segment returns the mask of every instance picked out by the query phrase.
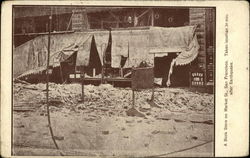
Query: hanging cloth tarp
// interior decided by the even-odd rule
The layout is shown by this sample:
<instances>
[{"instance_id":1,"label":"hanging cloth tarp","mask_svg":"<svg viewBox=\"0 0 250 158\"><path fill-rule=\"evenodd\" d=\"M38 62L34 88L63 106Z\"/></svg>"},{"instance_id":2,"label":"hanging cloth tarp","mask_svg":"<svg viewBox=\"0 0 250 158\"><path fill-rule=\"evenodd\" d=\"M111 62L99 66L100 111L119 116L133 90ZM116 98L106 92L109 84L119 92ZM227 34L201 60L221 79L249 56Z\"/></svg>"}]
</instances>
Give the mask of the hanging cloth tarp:
<instances>
[{"instance_id":1,"label":"hanging cloth tarp","mask_svg":"<svg viewBox=\"0 0 250 158\"><path fill-rule=\"evenodd\" d=\"M14 70L13 68L15 78L21 75L32 73L38 73L46 69L47 55L48 35L42 35L44 36L39 36L27 42L20 46L15 48L13 54ZM49 61L50 66L58 66L60 62L59 59L62 52L67 49L74 49L77 44L79 52L77 59L77 65L88 65L89 57L89 53L91 41L91 33L71 33L69 34L61 34L51 35L50 52L50 63Z\"/></svg>"},{"instance_id":2,"label":"hanging cloth tarp","mask_svg":"<svg viewBox=\"0 0 250 158\"><path fill-rule=\"evenodd\" d=\"M121 63L121 59L123 55L123 57L128 57L128 44L130 36L129 30L125 30L123 31L112 31L112 38L111 59L111 66L115 68L119 68Z\"/></svg>"},{"instance_id":3,"label":"hanging cloth tarp","mask_svg":"<svg viewBox=\"0 0 250 158\"><path fill-rule=\"evenodd\" d=\"M108 45L109 37L109 32L107 31L98 31L94 32L95 41L98 53L100 57L101 64L103 65L103 60L104 54L106 51Z\"/></svg>"},{"instance_id":4,"label":"hanging cloth tarp","mask_svg":"<svg viewBox=\"0 0 250 158\"><path fill-rule=\"evenodd\" d=\"M47 40L46 36L39 36L13 49L13 64L13 71L14 77L16 77L27 71L34 69L36 69L40 70L41 68L38 67L46 67L47 53L47 47L46 42L47 44Z\"/></svg>"},{"instance_id":5,"label":"hanging cloth tarp","mask_svg":"<svg viewBox=\"0 0 250 158\"><path fill-rule=\"evenodd\" d=\"M129 54L126 56L129 56L126 62L124 67L126 68L129 67L137 67L139 66L141 62L145 62L148 66L153 66L154 61L153 56L154 55L149 54L149 37L149 30L131 30L129 33L129 37L128 48Z\"/></svg>"},{"instance_id":6,"label":"hanging cloth tarp","mask_svg":"<svg viewBox=\"0 0 250 158\"><path fill-rule=\"evenodd\" d=\"M185 26L183 27L172 27L168 28L162 27L151 27L150 30L150 42L149 44L151 53L156 53L156 55L163 53L176 52L180 52L185 51L188 47L193 38L195 29L195 26Z\"/></svg>"},{"instance_id":7,"label":"hanging cloth tarp","mask_svg":"<svg viewBox=\"0 0 250 158\"><path fill-rule=\"evenodd\" d=\"M170 78L173 71L173 68L176 64L176 66L181 65L185 65L190 63L198 56L199 48L200 48L198 42L196 35L195 35L193 39L189 45L189 46L186 50L181 52L176 58L172 60L170 67L169 73L168 75L167 86L170 86L171 85Z\"/></svg>"},{"instance_id":8,"label":"hanging cloth tarp","mask_svg":"<svg viewBox=\"0 0 250 158\"><path fill-rule=\"evenodd\" d=\"M89 64L90 53L91 43L93 35L89 33L79 33L79 35L80 37L76 39L76 44L79 46L78 51L76 62L76 66L88 66Z\"/></svg>"},{"instance_id":9,"label":"hanging cloth tarp","mask_svg":"<svg viewBox=\"0 0 250 158\"><path fill-rule=\"evenodd\" d=\"M141 62L144 61L149 65L153 65L153 56L149 54L149 46L148 48L149 41L149 37L148 30L125 30L123 31L113 31L112 34L112 60L111 64L113 68L118 68L121 66L121 62L122 58L127 58L125 65L123 66L124 68L133 67L138 67Z\"/></svg>"},{"instance_id":10,"label":"hanging cloth tarp","mask_svg":"<svg viewBox=\"0 0 250 158\"><path fill-rule=\"evenodd\" d=\"M167 86L170 86L171 82L170 83L170 78L173 71L173 67L179 65L185 65L190 63L196 58L198 54L199 46L196 35L194 34L196 26L186 26L182 27L168 28L154 27L150 28L150 51L151 53L155 53L155 56L160 57L172 52L178 52L180 53L176 58L172 60L169 71L167 83Z\"/></svg>"},{"instance_id":11,"label":"hanging cloth tarp","mask_svg":"<svg viewBox=\"0 0 250 158\"><path fill-rule=\"evenodd\" d=\"M90 50L89 65L88 64L89 68L96 69L96 73L99 74L101 71L102 66L100 57L98 53L96 45L95 38L93 35L92 38Z\"/></svg>"},{"instance_id":12,"label":"hanging cloth tarp","mask_svg":"<svg viewBox=\"0 0 250 158\"><path fill-rule=\"evenodd\" d=\"M112 43L112 39L111 30L109 30L109 36L108 43L107 47L105 51L105 60L104 58L106 66L110 67L111 65L111 53Z\"/></svg>"}]
</instances>

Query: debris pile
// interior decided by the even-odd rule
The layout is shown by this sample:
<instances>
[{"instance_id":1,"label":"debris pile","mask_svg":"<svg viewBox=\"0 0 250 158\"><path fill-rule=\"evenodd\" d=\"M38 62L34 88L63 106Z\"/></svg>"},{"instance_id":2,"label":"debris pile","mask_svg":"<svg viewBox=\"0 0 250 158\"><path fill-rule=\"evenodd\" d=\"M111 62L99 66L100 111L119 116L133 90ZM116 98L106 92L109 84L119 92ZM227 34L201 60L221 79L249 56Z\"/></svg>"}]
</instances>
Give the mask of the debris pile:
<instances>
[{"instance_id":1,"label":"debris pile","mask_svg":"<svg viewBox=\"0 0 250 158\"><path fill-rule=\"evenodd\" d=\"M99 86L87 85L84 86L84 103L82 100L82 88L80 84L61 84L49 83L49 97L50 105L60 110L61 107L83 113L93 113L96 115L108 115L125 116L128 109L132 108L132 92L130 88L116 88L108 84L103 84ZM149 117L150 114L153 117L159 115L159 113L167 111L174 112L188 112L192 111L208 113L213 113L214 106L213 105L214 99L212 94L200 93L195 93L183 88L155 88L154 102L150 101L152 93L151 90L144 90L139 92L135 92L135 108ZM46 101L46 84L40 83L27 85L19 83L15 84L13 89L14 93L14 106L21 104L27 105L33 108L37 106L38 108L45 105Z\"/></svg>"}]
</instances>

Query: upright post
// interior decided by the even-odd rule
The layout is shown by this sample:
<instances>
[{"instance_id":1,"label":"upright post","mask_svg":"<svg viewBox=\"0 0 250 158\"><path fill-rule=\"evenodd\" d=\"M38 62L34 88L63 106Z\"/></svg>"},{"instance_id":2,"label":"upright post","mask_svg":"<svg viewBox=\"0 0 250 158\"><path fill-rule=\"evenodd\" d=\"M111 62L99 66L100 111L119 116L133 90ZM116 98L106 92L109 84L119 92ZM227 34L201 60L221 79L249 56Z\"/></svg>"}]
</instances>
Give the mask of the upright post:
<instances>
[{"instance_id":1,"label":"upright post","mask_svg":"<svg viewBox=\"0 0 250 158\"><path fill-rule=\"evenodd\" d=\"M154 11L155 10L151 9L151 26L154 26Z\"/></svg>"},{"instance_id":2,"label":"upright post","mask_svg":"<svg viewBox=\"0 0 250 158\"><path fill-rule=\"evenodd\" d=\"M49 17L49 26L48 41L48 50L47 63L46 78L46 98L47 108L47 112L48 124L51 136L55 146L59 151L59 148L55 140L53 132L50 118L49 103L49 69L50 53L50 40L51 30L52 12L51 15ZM60 151L60 155L63 156L63 155Z\"/></svg>"},{"instance_id":3,"label":"upright post","mask_svg":"<svg viewBox=\"0 0 250 158\"><path fill-rule=\"evenodd\" d=\"M132 108L135 108L135 99L134 90L132 90Z\"/></svg>"},{"instance_id":4,"label":"upright post","mask_svg":"<svg viewBox=\"0 0 250 158\"><path fill-rule=\"evenodd\" d=\"M50 54L50 38L51 28L51 24L52 16L49 16L49 26L48 41L48 48L47 59L47 63L46 78L46 102L48 106L49 102L48 104L49 93L49 68Z\"/></svg>"},{"instance_id":5,"label":"upright post","mask_svg":"<svg viewBox=\"0 0 250 158\"><path fill-rule=\"evenodd\" d=\"M151 101L154 101L154 85L153 85L153 88L152 88L152 97L151 97ZM154 84L154 83L153 83Z\"/></svg>"},{"instance_id":6,"label":"upright post","mask_svg":"<svg viewBox=\"0 0 250 158\"><path fill-rule=\"evenodd\" d=\"M121 66L120 71L120 75L123 79L124 74L123 76L123 68Z\"/></svg>"},{"instance_id":7,"label":"upright post","mask_svg":"<svg viewBox=\"0 0 250 158\"><path fill-rule=\"evenodd\" d=\"M154 80L153 82L152 95L152 96L151 100L154 101ZM155 52L153 55L153 56L155 62ZM155 63L154 62L154 64L155 64Z\"/></svg>"},{"instance_id":8,"label":"upright post","mask_svg":"<svg viewBox=\"0 0 250 158\"><path fill-rule=\"evenodd\" d=\"M102 59L103 59L102 67L101 72L101 82L103 85L104 81L104 67L106 63L105 60L105 52L103 51Z\"/></svg>"},{"instance_id":9,"label":"upright post","mask_svg":"<svg viewBox=\"0 0 250 158\"><path fill-rule=\"evenodd\" d=\"M82 101L84 104L84 77L85 79L84 66L82 69L81 80L82 78Z\"/></svg>"}]
</instances>

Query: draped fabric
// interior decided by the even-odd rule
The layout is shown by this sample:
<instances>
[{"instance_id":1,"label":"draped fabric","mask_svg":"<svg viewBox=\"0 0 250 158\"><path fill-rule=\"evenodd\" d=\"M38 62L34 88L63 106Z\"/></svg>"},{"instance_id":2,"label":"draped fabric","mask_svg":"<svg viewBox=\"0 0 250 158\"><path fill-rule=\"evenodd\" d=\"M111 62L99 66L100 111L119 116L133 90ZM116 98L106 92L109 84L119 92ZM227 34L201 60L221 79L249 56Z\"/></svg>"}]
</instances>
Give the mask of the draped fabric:
<instances>
[{"instance_id":1,"label":"draped fabric","mask_svg":"<svg viewBox=\"0 0 250 158\"><path fill-rule=\"evenodd\" d=\"M14 77L16 77L26 71L40 67L42 67L46 66L47 54L47 47L46 43L48 43L47 40L48 39L44 36L40 36L28 42L27 42L20 46L16 48L14 48L13 55L13 69Z\"/></svg>"},{"instance_id":2,"label":"draped fabric","mask_svg":"<svg viewBox=\"0 0 250 158\"><path fill-rule=\"evenodd\" d=\"M200 48L198 43L197 36L195 35L191 42L186 50L184 50L176 57L175 61L175 65L185 65L190 63L198 56L198 52L199 48Z\"/></svg>"},{"instance_id":3,"label":"draped fabric","mask_svg":"<svg viewBox=\"0 0 250 158\"><path fill-rule=\"evenodd\" d=\"M150 49L150 52L155 53L159 53L180 52L185 51L189 45L193 38L195 27L196 26L186 26L182 27L172 27L168 28L162 27L151 27L150 30L150 41L149 45Z\"/></svg>"},{"instance_id":4,"label":"draped fabric","mask_svg":"<svg viewBox=\"0 0 250 158\"><path fill-rule=\"evenodd\" d=\"M167 28L159 27L152 27L147 30L119 30L111 31L112 38L111 55L111 66L114 68L124 67L122 68L138 67L142 61L146 62L148 66L153 66L154 62L154 56L163 56L167 53L176 52L180 53L172 62L169 73L170 77L174 65L184 65L193 61L197 56L199 47L196 36L194 34L195 26L186 26L184 27ZM74 52L77 51L76 66L83 65L88 66L89 62L92 37L95 37L97 51L102 65L103 63L103 56L106 51L108 45L109 35L109 31L96 31L94 32L87 32L64 34L51 35L50 58L50 65L57 66ZM32 73L46 69L48 37L46 34L35 38L14 49L13 59L14 63L14 77L24 74Z\"/></svg>"},{"instance_id":5,"label":"draped fabric","mask_svg":"<svg viewBox=\"0 0 250 158\"><path fill-rule=\"evenodd\" d=\"M102 66L103 64L103 58L104 54L106 51L108 44L109 36L109 32L107 31L97 31L93 33L94 35L97 49L101 62Z\"/></svg>"},{"instance_id":6,"label":"draped fabric","mask_svg":"<svg viewBox=\"0 0 250 158\"><path fill-rule=\"evenodd\" d=\"M92 37L93 35L89 33L79 33L78 32L79 36L76 40L78 43L75 44L79 46L76 60L76 66L84 65L85 66L89 65L90 50L91 46Z\"/></svg>"},{"instance_id":7,"label":"draped fabric","mask_svg":"<svg viewBox=\"0 0 250 158\"><path fill-rule=\"evenodd\" d=\"M185 65L190 63L196 58L198 54L199 46L197 38L195 34L194 33L196 26L186 26L182 27L174 27L170 28L154 27L150 28L150 52L155 54L156 57L161 57L173 52L180 53L175 59L173 59L170 65L169 73L168 75L167 86L171 86L170 78L173 71L173 67L176 66L181 65Z\"/></svg>"},{"instance_id":8,"label":"draped fabric","mask_svg":"<svg viewBox=\"0 0 250 158\"><path fill-rule=\"evenodd\" d=\"M147 62L148 65L153 65L153 55L149 55L149 49L148 45L149 41L149 37L148 30L127 30L123 31L113 31L112 34L112 57L111 66L115 68L118 68L122 65L120 65L122 58L127 57L126 64L125 62L124 68L133 67L138 67L141 62L143 61Z\"/></svg>"},{"instance_id":9,"label":"draped fabric","mask_svg":"<svg viewBox=\"0 0 250 158\"><path fill-rule=\"evenodd\" d=\"M23 74L36 73L46 69L47 60L48 42L48 35L43 35L35 38L14 49L13 55L14 69L14 78L22 74ZM88 33L72 33L70 34L63 34L51 35L50 50L50 59L49 64L52 66L59 66L59 65L63 58L61 57L66 55L68 56L71 55L74 51L78 51L76 65L88 65L89 57L89 53L91 41L92 34Z\"/></svg>"},{"instance_id":10,"label":"draped fabric","mask_svg":"<svg viewBox=\"0 0 250 158\"><path fill-rule=\"evenodd\" d=\"M111 56L111 67L118 68L120 67L121 60L122 56L124 57L128 57L128 45L130 36L130 32L129 30L125 30L123 31L112 31L112 39Z\"/></svg>"},{"instance_id":11,"label":"draped fabric","mask_svg":"<svg viewBox=\"0 0 250 158\"><path fill-rule=\"evenodd\" d=\"M197 38L193 39L194 35L195 26L185 26L183 27L173 27L169 28L159 27L152 27L148 30L130 30L116 31L112 31L112 67L119 68L121 61L124 57L128 57L126 62L124 66L125 68L130 67L137 67L142 61L146 61L147 64L152 66L154 61L153 54L155 54L155 57L160 57L165 56L169 53L180 52L177 62L177 64L186 64L191 62L196 56L198 52L198 49L190 49L193 48L190 44L191 43L197 47L198 47ZM191 56L188 59L187 56Z\"/></svg>"},{"instance_id":12,"label":"draped fabric","mask_svg":"<svg viewBox=\"0 0 250 158\"><path fill-rule=\"evenodd\" d=\"M173 59L171 63L168 77L167 86L171 86L170 77L173 71L173 68L176 64L176 66L181 65L185 65L191 63L198 55L198 51L200 47L199 46L198 41L196 35L195 35L192 40L187 49L183 51L174 59Z\"/></svg>"}]
</instances>

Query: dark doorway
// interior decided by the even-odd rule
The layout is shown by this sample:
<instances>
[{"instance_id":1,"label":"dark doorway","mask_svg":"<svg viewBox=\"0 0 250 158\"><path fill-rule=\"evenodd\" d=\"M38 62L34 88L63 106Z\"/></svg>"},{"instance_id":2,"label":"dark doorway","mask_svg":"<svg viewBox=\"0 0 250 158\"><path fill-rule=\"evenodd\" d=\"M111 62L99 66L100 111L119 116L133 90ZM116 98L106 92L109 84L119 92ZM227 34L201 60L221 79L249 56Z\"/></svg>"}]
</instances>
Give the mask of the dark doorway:
<instances>
[{"instance_id":1,"label":"dark doorway","mask_svg":"<svg viewBox=\"0 0 250 158\"><path fill-rule=\"evenodd\" d=\"M69 80L69 76L70 74L74 74L75 73L76 61L77 56L77 52L74 52L69 58L64 61L60 63L62 76L61 77L63 82L68 82Z\"/></svg>"},{"instance_id":2,"label":"dark doorway","mask_svg":"<svg viewBox=\"0 0 250 158\"><path fill-rule=\"evenodd\" d=\"M91 43L90 55L89 62L89 66L88 66L90 71L87 72L88 75L93 76L93 69L95 69L95 71L96 75L100 74L102 69L102 66L100 58L98 52L96 45L95 39L93 35Z\"/></svg>"},{"instance_id":3,"label":"dark doorway","mask_svg":"<svg viewBox=\"0 0 250 158\"><path fill-rule=\"evenodd\" d=\"M167 78L168 80L168 75L171 63L173 59L177 57L176 53L170 53L166 56L160 57L155 57L154 60L154 74L155 78L162 78L162 86L166 86ZM186 65L182 66L174 66L173 68L173 72L170 79L171 79L171 87L176 87L189 86L189 73L190 67L189 65Z\"/></svg>"}]
</instances>

